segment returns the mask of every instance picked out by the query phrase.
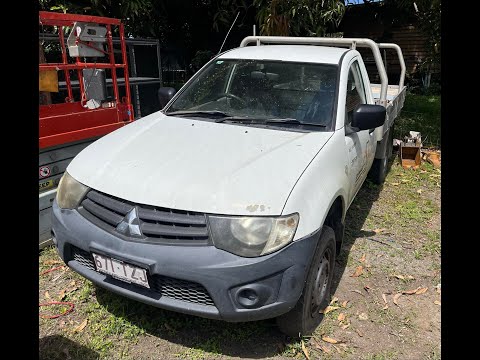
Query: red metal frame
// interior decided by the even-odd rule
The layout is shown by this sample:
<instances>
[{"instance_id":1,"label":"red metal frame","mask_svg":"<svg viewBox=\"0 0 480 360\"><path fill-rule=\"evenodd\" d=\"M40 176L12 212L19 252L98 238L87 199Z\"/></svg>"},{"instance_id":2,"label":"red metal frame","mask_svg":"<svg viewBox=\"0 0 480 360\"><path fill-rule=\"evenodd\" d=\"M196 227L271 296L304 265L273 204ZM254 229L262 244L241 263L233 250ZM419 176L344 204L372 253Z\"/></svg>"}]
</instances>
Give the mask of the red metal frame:
<instances>
[{"instance_id":1,"label":"red metal frame","mask_svg":"<svg viewBox=\"0 0 480 360\"><path fill-rule=\"evenodd\" d=\"M62 63L49 63L39 64L39 71L46 71L51 70L64 71L68 96L63 104L39 105L39 148L43 149L68 143L102 136L134 120L133 107L131 103L131 98L124 30L124 26L119 19L85 15L68 14L39 11L39 25L47 25L58 26L59 40L62 53ZM73 64L68 63L63 27L68 26L72 27L76 21L94 23L107 26L107 49L108 63L96 63L82 62L78 56ZM110 69L114 94L113 106L106 108L89 109L83 106L81 100L85 96L82 78L82 70L87 68ZM122 58L122 63L115 63L112 36L112 25L119 27ZM69 70L77 70L81 97L80 101L74 101ZM120 99L116 70L123 69L126 89L126 96Z\"/></svg>"}]
</instances>

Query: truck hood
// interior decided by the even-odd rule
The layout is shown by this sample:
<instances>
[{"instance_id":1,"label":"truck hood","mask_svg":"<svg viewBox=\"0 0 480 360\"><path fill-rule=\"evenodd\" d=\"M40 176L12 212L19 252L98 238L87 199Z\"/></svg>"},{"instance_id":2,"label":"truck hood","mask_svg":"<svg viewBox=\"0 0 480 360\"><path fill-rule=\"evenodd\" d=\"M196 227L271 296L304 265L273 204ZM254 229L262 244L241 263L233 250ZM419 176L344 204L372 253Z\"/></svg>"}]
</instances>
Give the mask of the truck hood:
<instances>
[{"instance_id":1,"label":"truck hood","mask_svg":"<svg viewBox=\"0 0 480 360\"><path fill-rule=\"evenodd\" d=\"M93 143L76 156L67 169L71 176L87 186L110 195L138 203L182 210L233 215L280 215L292 188L310 162L331 136L333 132L299 132L211 122L168 116L157 112L112 132Z\"/></svg>"}]
</instances>

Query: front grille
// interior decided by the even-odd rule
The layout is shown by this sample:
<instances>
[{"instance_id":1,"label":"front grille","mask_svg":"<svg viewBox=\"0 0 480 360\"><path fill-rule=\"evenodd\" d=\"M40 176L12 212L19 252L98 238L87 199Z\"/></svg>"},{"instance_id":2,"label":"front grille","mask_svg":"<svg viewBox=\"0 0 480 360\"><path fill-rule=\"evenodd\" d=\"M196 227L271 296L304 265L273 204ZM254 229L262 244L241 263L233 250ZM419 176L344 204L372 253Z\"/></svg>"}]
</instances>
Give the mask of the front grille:
<instances>
[{"instance_id":1,"label":"front grille","mask_svg":"<svg viewBox=\"0 0 480 360\"><path fill-rule=\"evenodd\" d=\"M201 245L205 245L209 244L209 237L205 214L138 204L117 198L94 190L90 190L78 209L81 214L89 220L120 237L135 241L141 240L153 242L168 243L177 243ZM143 236L140 238L126 236L116 230L117 225L121 223L127 213L128 213L136 206L139 221L139 225Z\"/></svg>"},{"instance_id":2,"label":"front grille","mask_svg":"<svg viewBox=\"0 0 480 360\"><path fill-rule=\"evenodd\" d=\"M148 278L150 286L152 291L160 294L163 296L177 300L187 302L210 306L216 306L205 288L200 284L188 281L160 275L149 275ZM77 261L81 265L91 270L95 270L95 267L92 255L88 252L81 249L75 246L71 246L72 261L73 260Z\"/></svg>"}]
</instances>

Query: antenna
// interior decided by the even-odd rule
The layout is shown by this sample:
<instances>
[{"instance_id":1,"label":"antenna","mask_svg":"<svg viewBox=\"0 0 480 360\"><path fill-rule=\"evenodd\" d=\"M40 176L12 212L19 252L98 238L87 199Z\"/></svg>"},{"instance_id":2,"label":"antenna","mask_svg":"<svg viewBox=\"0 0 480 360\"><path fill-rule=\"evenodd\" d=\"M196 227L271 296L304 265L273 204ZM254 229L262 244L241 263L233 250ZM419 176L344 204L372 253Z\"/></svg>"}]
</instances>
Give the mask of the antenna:
<instances>
[{"instance_id":1,"label":"antenna","mask_svg":"<svg viewBox=\"0 0 480 360\"><path fill-rule=\"evenodd\" d=\"M226 36L219 51L217 55L220 54L223 47L227 38L228 38L228 36L236 21L240 13L241 12L238 12Z\"/></svg>"}]
</instances>

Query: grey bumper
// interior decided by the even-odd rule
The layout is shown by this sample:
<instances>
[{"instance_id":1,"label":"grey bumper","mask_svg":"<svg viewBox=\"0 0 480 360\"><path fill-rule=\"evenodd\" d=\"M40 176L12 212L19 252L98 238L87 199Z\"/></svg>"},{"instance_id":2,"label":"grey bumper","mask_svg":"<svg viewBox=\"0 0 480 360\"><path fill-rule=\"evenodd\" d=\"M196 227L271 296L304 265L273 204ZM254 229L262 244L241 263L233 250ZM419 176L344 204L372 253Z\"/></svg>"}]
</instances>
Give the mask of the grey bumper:
<instances>
[{"instance_id":1,"label":"grey bumper","mask_svg":"<svg viewBox=\"0 0 480 360\"><path fill-rule=\"evenodd\" d=\"M203 317L235 322L258 320L275 317L289 311L296 303L301 294L306 275L319 235L319 231L290 245L275 253L255 258L244 258L210 246L177 246L125 241L98 227L86 219L75 210L60 209L55 201L53 205L52 227L59 254L69 267L96 284L121 295L161 308ZM156 291L120 281L98 272L72 256L75 247L89 253L94 252L112 257L147 269L150 276L154 276L198 284L205 289L214 304L201 304L184 296L179 298L172 292ZM250 301L252 292L257 295L254 302Z\"/></svg>"}]
</instances>

